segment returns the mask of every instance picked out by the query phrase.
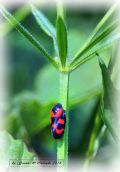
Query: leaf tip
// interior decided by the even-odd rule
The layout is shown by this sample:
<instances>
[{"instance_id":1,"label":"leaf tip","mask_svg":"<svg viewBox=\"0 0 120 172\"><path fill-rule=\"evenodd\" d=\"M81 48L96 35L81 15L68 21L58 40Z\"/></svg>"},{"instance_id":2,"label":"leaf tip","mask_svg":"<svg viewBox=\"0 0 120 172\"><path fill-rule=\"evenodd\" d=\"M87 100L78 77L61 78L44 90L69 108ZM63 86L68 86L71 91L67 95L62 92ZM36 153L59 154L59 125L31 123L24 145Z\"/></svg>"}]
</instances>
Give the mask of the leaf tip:
<instances>
[{"instance_id":1,"label":"leaf tip","mask_svg":"<svg viewBox=\"0 0 120 172\"><path fill-rule=\"evenodd\" d=\"M101 67L102 64L103 66L104 64L104 63L102 59L98 53L96 51L96 55L98 59L98 61Z\"/></svg>"}]
</instances>

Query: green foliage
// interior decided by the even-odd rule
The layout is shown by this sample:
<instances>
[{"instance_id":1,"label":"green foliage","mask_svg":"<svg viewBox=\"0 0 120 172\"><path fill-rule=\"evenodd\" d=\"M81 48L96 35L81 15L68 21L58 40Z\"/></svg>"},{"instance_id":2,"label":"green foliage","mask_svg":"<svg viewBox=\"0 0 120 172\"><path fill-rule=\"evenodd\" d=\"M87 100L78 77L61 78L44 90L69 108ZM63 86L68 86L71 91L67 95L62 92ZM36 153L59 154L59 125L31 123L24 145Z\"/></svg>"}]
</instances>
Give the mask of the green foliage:
<instances>
[{"instance_id":1,"label":"green foliage","mask_svg":"<svg viewBox=\"0 0 120 172\"><path fill-rule=\"evenodd\" d=\"M117 41L120 37L120 34L118 33L115 34L110 37L106 39L101 43L97 45L91 50L87 52L88 53L84 55L86 56L82 56L85 58L82 59L72 67L72 71L73 70L77 68L81 65L85 63L90 60L95 56L96 52L100 52L99 53L102 51L107 49L113 45L113 42Z\"/></svg>"},{"instance_id":2,"label":"green foliage","mask_svg":"<svg viewBox=\"0 0 120 172\"><path fill-rule=\"evenodd\" d=\"M53 39L54 47L56 51L57 56L58 54L57 41L56 36L56 32L55 27L51 24L53 23L49 23L51 22L45 17L43 13L38 10L35 6L31 5L32 11L33 14L38 24L45 33Z\"/></svg>"},{"instance_id":3,"label":"green foliage","mask_svg":"<svg viewBox=\"0 0 120 172\"><path fill-rule=\"evenodd\" d=\"M44 104L40 102L37 95L33 92L24 92L14 97L14 98L12 102L12 111L13 112L9 113L8 117L6 117L5 122L6 129L12 134L17 137L22 137L25 139L28 134L30 137L42 131L46 127L49 125L50 121L49 112L53 105L53 103L52 102ZM14 129L13 127L14 124Z\"/></svg>"},{"instance_id":4,"label":"green foliage","mask_svg":"<svg viewBox=\"0 0 120 172\"><path fill-rule=\"evenodd\" d=\"M105 28L107 23L108 25L108 21L113 17L114 17L115 10L117 6L117 4L114 4L108 11L100 21L95 28L92 34L91 35L90 39L89 37L90 43L93 39L94 38L99 34L97 33L100 33L104 28L104 26Z\"/></svg>"},{"instance_id":5,"label":"green foliage","mask_svg":"<svg viewBox=\"0 0 120 172\"><path fill-rule=\"evenodd\" d=\"M25 127L26 128L29 135L31 136L36 134L37 133L38 133L46 127L50 122L49 112L53 105L54 104L44 105L44 106L39 103L40 102L34 99L23 99L25 100L21 103L20 110L20 114Z\"/></svg>"},{"instance_id":6,"label":"green foliage","mask_svg":"<svg viewBox=\"0 0 120 172\"><path fill-rule=\"evenodd\" d=\"M22 121L20 117L18 108L15 106L10 109L12 109L11 112L10 112L6 115L4 121L5 119L5 126L4 126L7 131L16 138L21 138L25 139L27 134L27 133L24 126Z\"/></svg>"},{"instance_id":7,"label":"green foliage","mask_svg":"<svg viewBox=\"0 0 120 172\"><path fill-rule=\"evenodd\" d=\"M25 134L29 138L37 137L49 124L50 118L48 114L50 110L54 103L58 102L62 103L63 107L66 111L66 117L67 121L66 128L63 138L58 142L57 147L57 158L62 159L68 160L67 156L68 152L68 123L69 125L68 110L70 109L99 95L102 91L100 76L100 71L96 59L93 59L98 51L98 53L107 49L112 46L114 42L120 38L120 34L116 29L119 25L119 21L117 20L112 21L113 16L116 8L116 5L111 8L105 15L93 31L89 38L72 59L72 53L73 49L77 49L74 45L74 40L69 46L69 38L67 29L65 24L63 10L61 3L60 6L58 5L56 25L56 30L54 27L46 17L35 7L33 5L31 6L32 12L38 24L47 36L51 37L53 41L56 54L58 58L57 60L52 57L43 47L35 37L25 28L21 24L20 22L3 7L0 7L0 11L5 18L26 38L37 48L40 52L52 65L47 65L40 70L37 75L35 81L35 89L32 93L24 94L26 93L20 94L14 102L12 107L14 110L9 113L9 116L6 121L6 125L10 124L7 128L9 132L18 137L22 137L22 135L25 140L26 138ZM92 113L96 113L96 117L94 120L94 124L89 143L88 150L88 158L94 158L97 152L106 130L107 127L116 140L117 136L114 130L114 123L116 123L115 114L114 94L116 91L113 85L113 82L110 75L109 70L99 56L99 64L101 69L103 81L104 94L102 102L102 111L100 106L98 110ZM14 141L15 144L12 149L17 146L16 153L13 157L19 155L20 158L26 157L29 155L23 154L25 146L24 147L20 141ZM106 58L103 59L107 65L109 60L109 54L107 51L103 53ZM49 143L53 146L53 140ZM113 61L108 64L113 65ZM60 82L58 85L59 78L60 74ZM77 37L73 39L80 40ZM70 81L68 77L70 73ZM13 131L12 125L14 125L14 129ZM67 105L69 102L69 109ZM68 98L68 92L69 94L69 101ZM83 44L82 39L81 44ZM53 66L56 68L55 70ZM77 67L82 66L79 68ZM76 70L73 72L71 71ZM93 60L89 61L91 59Z\"/></svg>"},{"instance_id":8,"label":"green foliage","mask_svg":"<svg viewBox=\"0 0 120 172\"><path fill-rule=\"evenodd\" d=\"M114 138L117 140L118 137L116 135L117 133L115 131L115 124L118 128L117 124L116 115L115 109L116 111L115 100L115 94L117 90L114 87L108 70L105 64L104 63L104 62L98 54L97 54L102 74L103 82L104 93L103 102L102 109L103 107L102 117L104 121L104 122L108 128Z\"/></svg>"},{"instance_id":9,"label":"green foliage","mask_svg":"<svg viewBox=\"0 0 120 172\"><path fill-rule=\"evenodd\" d=\"M38 11L38 9L34 6L32 4L31 9L32 7L32 12L37 22L42 29L46 34L54 39L55 37L56 39L56 32L54 26L53 26L51 22L50 24L50 21L46 18L42 12Z\"/></svg>"},{"instance_id":10,"label":"green foliage","mask_svg":"<svg viewBox=\"0 0 120 172\"><path fill-rule=\"evenodd\" d=\"M79 68L73 72L72 72L70 76L69 93L69 104L70 108L77 105L82 103L95 96L99 94L101 90L101 82L99 78L100 78L100 73L98 65L96 59L93 59L87 63L83 65ZM58 92L59 84L59 75L53 67L49 65L47 65L39 71L35 79L35 89L36 93L39 97L40 102L47 103L49 103L53 101L58 102L59 96ZM106 55L105 61L108 63L108 59L109 53L104 54ZM96 71L96 75L93 75L94 71ZM52 92L52 97L51 95Z\"/></svg>"},{"instance_id":11,"label":"green foliage","mask_svg":"<svg viewBox=\"0 0 120 172\"><path fill-rule=\"evenodd\" d=\"M116 116L115 96L116 90L111 79L111 74L115 63L113 63L114 59L115 58L110 59L110 61L107 68L102 58L101 58L97 52L96 54L98 57L99 65L101 69L103 84L103 90L104 94L102 95L101 93L101 99L100 97L99 106L96 115L93 128L89 142L87 153L87 157L84 164L84 169L86 170L88 167L88 165L92 159L96 156L96 154L105 135L107 129L108 129L115 140L118 141L119 139L117 132L118 128L118 124ZM115 125L117 125L117 129L115 131Z\"/></svg>"},{"instance_id":12,"label":"green foliage","mask_svg":"<svg viewBox=\"0 0 120 172\"><path fill-rule=\"evenodd\" d=\"M72 64L71 62L71 66L75 64L79 59L80 58L87 52L88 54L89 50L90 50L99 43L101 43L101 41L105 39L109 34L110 36L110 33L114 31L119 24L119 20L117 20L113 22L108 26L104 29L103 27L106 23L107 21L111 16L115 10L116 5L115 7L114 5L114 7L107 12L107 13L102 19L96 27L95 29L88 40L82 48L78 52L73 59ZM99 32L100 30L100 34ZM102 47L102 44L101 45Z\"/></svg>"},{"instance_id":13,"label":"green foliage","mask_svg":"<svg viewBox=\"0 0 120 172\"><path fill-rule=\"evenodd\" d=\"M34 155L34 154L29 152L26 146L21 140L17 140L13 139L13 137L8 133L4 131L1 131L0 134L0 159L2 162L7 161L9 161L11 159L18 160L16 159L20 160L22 159L33 160L35 156Z\"/></svg>"},{"instance_id":14,"label":"green foliage","mask_svg":"<svg viewBox=\"0 0 120 172\"><path fill-rule=\"evenodd\" d=\"M56 25L57 32L56 30L57 34L57 38L58 46L59 54L62 66L65 67L66 63L67 53L67 30L65 24L63 20L59 15L57 18Z\"/></svg>"},{"instance_id":15,"label":"green foliage","mask_svg":"<svg viewBox=\"0 0 120 172\"><path fill-rule=\"evenodd\" d=\"M111 40L111 36L109 39L108 37L107 42L105 38L109 35L110 35L110 33L114 31L118 25L118 21L119 20L115 21L109 26L104 30L103 31L103 32L90 42L84 49L80 51L81 52L77 54L75 58L71 64L71 65L76 63L79 59L79 58L84 57L82 56L89 53L91 54L91 51L93 51L92 53L94 54L93 52L96 51L103 49L105 45L106 47L110 46L110 43L116 39ZM85 59L85 61L89 60L89 57L90 55ZM99 49L97 49L97 47L99 44ZM115 34L113 38L116 37L116 34ZM117 39L120 38L120 34ZM111 41L109 43L108 39ZM97 50L95 50L91 49L93 48Z\"/></svg>"},{"instance_id":16,"label":"green foliage","mask_svg":"<svg viewBox=\"0 0 120 172\"><path fill-rule=\"evenodd\" d=\"M108 48L111 44L111 43L120 37L118 34L118 36L114 35L113 39L109 38L109 35L118 27L119 23L119 19L116 20L104 28L104 27L108 21L114 13L116 6L113 7L113 8L109 10L96 27L91 35L89 39L85 44L75 56L72 61L69 65L68 71L73 70L85 62L89 60L93 57L94 57L96 51L102 50L104 46L104 48ZM58 49L61 63L63 68L65 67L67 55L67 32L66 27L64 21L64 16L62 7L58 8L58 12L56 24L57 34L57 39L58 47L57 49L56 46L56 39L54 27L52 25L45 17L42 13L40 13L33 5L32 7L32 11L38 23L47 35L51 36L53 39L56 51ZM61 70L61 68L56 62L46 51L41 45L20 23L3 7L1 7L1 12L4 17L13 25L15 25L17 30L25 36L35 47L39 49L43 56L45 56L56 68ZM82 61L79 61L80 58L83 58Z\"/></svg>"},{"instance_id":17,"label":"green foliage","mask_svg":"<svg viewBox=\"0 0 120 172\"><path fill-rule=\"evenodd\" d=\"M52 58L47 52L36 39L29 31L28 33L28 30L21 25L4 7L1 7L0 11L5 18L13 25L15 25L15 28L26 38L42 53L42 55L46 57L50 62L51 63L56 67L57 65L53 59Z\"/></svg>"},{"instance_id":18,"label":"green foliage","mask_svg":"<svg viewBox=\"0 0 120 172\"><path fill-rule=\"evenodd\" d=\"M102 140L105 135L106 127L104 124L102 119L101 116L102 111L101 110L101 101L99 101L99 104L95 119L93 128L90 139L87 153L87 158L91 160L96 156L98 150Z\"/></svg>"},{"instance_id":19,"label":"green foliage","mask_svg":"<svg viewBox=\"0 0 120 172\"><path fill-rule=\"evenodd\" d=\"M30 9L28 5L24 5L26 6L23 6L16 11L15 12L13 15L17 20L18 21L20 22L21 21L26 18L29 14L30 13ZM5 22L1 23L0 28L0 36L4 36L8 33L14 28L16 27L16 26L15 22L13 25L10 25L7 21L3 21Z\"/></svg>"}]
</instances>

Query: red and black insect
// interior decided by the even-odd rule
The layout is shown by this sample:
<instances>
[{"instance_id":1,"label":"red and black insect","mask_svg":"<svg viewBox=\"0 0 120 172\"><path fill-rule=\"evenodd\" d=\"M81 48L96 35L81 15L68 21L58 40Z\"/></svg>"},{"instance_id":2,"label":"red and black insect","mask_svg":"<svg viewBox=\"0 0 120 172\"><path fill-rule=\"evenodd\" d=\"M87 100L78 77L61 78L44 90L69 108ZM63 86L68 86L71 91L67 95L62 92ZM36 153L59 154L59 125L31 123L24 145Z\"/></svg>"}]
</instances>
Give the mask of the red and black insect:
<instances>
[{"instance_id":1,"label":"red and black insect","mask_svg":"<svg viewBox=\"0 0 120 172\"><path fill-rule=\"evenodd\" d=\"M55 139L57 139L61 138L64 133L65 126L66 120L65 111L60 103L57 103L52 109L50 112L51 116L51 120L50 125L51 123L51 128L52 134Z\"/></svg>"}]
</instances>

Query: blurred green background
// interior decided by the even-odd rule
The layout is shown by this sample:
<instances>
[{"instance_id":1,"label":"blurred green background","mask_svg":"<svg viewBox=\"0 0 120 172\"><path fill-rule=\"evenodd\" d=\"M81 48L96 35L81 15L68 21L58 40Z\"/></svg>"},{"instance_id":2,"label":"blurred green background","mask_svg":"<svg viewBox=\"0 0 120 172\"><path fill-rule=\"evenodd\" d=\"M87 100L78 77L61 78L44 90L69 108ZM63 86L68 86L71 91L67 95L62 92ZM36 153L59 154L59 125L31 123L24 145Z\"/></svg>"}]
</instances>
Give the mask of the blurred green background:
<instances>
[{"instance_id":1,"label":"blurred green background","mask_svg":"<svg viewBox=\"0 0 120 172\"><path fill-rule=\"evenodd\" d=\"M16 31L12 30L6 37L6 40L9 53L9 64L8 68L9 84L9 107L6 116L6 129L16 138L22 139L30 149L36 152L39 158L56 158L56 140L52 138L49 121L50 121L50 110L53 105L58 102L59 94L59 82L58 73L42 56L33 46ZM100 92L102 87L101 83L102 79L97 59L94 58L73 72L70 77L69 106L70 109L69 114L69 159L83 158L86 154L91 133L98 105ZM79 8L66 8L66 20L68 31L69 58L72 58L76 52L83 44L99 21L104 15L107 9L101 9L93 10L83 9ZM31 13L21 22L44 46L53 57L55 57L52 41L49 37L46 36L37 24ZM113 148L112 140L109 135L109 133L107 133L95 159L103 162L108 161L115 153L114 149L111 151L106 151ZM40 9L55 26L56 14L56 8L48 8L45 7ZM102 55L107 63L109 60L110 50L103 52ZM15 8L12 12L17 9Z\"/></svg>"}]
</instances>

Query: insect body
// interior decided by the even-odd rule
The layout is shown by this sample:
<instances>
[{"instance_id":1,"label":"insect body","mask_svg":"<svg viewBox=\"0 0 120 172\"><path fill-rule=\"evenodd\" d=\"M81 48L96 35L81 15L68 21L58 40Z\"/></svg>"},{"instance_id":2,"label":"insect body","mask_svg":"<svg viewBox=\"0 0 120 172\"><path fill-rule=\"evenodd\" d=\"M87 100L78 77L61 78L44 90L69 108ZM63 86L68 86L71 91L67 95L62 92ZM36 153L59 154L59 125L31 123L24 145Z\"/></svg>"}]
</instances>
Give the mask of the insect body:
<instances>
[{"instance_id":1,"label":"insect body","mask_svg":"<svg viewBox=\"0 0 120 172\"><path fill-rule=\"evenodd\" d=\"M65 110L63 109L61 104L59 103L57 103L52 109L50 113L51 115L51 120L50 125L51 123L51 128L52 134L55 139L57 139L61 138L64 133L65 125L66 121Z\"/></svg>"}]
</instances>

